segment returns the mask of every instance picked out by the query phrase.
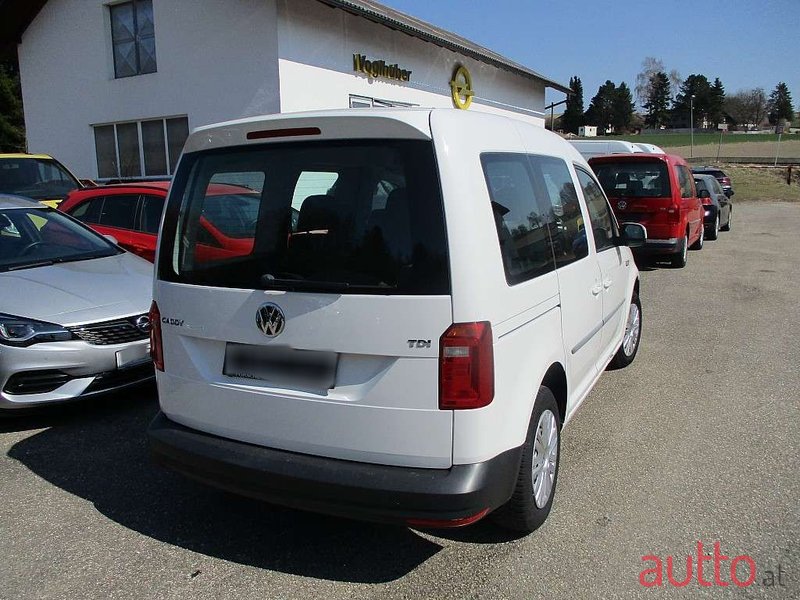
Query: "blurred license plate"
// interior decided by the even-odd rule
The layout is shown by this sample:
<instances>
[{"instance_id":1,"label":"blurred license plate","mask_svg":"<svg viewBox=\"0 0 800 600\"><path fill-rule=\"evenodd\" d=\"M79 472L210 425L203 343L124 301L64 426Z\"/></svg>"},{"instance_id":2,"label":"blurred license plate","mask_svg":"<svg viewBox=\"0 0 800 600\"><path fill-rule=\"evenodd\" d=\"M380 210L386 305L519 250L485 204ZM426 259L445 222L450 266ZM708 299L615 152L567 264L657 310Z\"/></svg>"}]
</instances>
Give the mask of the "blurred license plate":
<instances>
[{"instance_id":1,"label":"blurred license plate","mask_svg":"<svg viewBox=\"0 0 800 600\"><path fill-rule=\"evenodd\" d=\"M116 352L116 362L118 368L125 368L135 366L146 362L150 360L150 343L132 346Z\"/></svg>"},{"instance_id":2,"label":"blurred license plate","mask_svg":"<svg viewBox=\"0 0 800 600\"><path fill-rule=\"evenodd\" d=\"M266 381L279 386L304 387L318 389L330 389L334 387L336 369L338 354L331 352L326 352L299 350L232 343L227 343L223 371L223 375Z\"/></svg>"}]
</instances>

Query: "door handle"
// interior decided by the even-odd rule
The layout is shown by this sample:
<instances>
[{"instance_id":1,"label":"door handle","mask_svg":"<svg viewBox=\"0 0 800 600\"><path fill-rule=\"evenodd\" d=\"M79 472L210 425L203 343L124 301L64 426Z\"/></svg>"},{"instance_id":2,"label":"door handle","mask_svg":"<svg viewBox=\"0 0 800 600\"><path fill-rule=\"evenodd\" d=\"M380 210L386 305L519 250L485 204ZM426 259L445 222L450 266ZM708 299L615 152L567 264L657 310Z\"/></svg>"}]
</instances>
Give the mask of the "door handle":
<instances>
[{"instance_id":1,"label":"door handle","mask_svg":"<svg viewBox=\"0 0 800 600\"><path fill-rule=\"evenodd\" d=\"M607 279L603 281L603 288L606 289L610 288L612 285L612 281L611 279Z\"/></svg>"},{"instance_id":2,"label":"door handle","mask_svg":"<svg viewBox=\"0 0 800 600\"><path fill-rule=\"evenodd\" d=\"M602 285L600 283L596 283L591 289L591 291L592 295L596 296L600 294L603 289Z\"/></svg>"}]
</instances>

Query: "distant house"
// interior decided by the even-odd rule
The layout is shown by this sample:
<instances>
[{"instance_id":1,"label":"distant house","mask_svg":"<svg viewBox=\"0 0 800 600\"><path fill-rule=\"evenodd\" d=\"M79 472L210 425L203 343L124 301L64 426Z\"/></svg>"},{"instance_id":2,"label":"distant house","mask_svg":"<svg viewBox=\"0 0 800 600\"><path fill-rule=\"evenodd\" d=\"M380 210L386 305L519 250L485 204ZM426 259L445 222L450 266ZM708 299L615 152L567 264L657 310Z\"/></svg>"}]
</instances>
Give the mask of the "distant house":
<instances>
[{"instance_id":1,"label":"distant house","mask_svg":"<svg viewBox=\"0 0 800 600\"><path fill-rule=\"evenodd\" d=\"M596 137L598 132L597 126L590 126L581 126L578 131L578 135L582 137Z\"/></svg>"}]
</instances>

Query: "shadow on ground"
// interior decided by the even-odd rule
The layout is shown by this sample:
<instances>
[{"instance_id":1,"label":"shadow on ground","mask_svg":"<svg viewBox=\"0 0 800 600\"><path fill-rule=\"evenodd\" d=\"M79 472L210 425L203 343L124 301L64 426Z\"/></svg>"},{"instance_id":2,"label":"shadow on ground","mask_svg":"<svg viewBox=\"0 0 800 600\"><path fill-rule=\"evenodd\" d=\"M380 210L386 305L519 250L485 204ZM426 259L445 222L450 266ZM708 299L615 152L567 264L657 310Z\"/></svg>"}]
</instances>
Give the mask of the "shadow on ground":
<instances>
[{"instance_id":1,"label":"shadow on ground","mask_svg":"<svg viewBox=\"0 0 800 600\"><path fill-rule=\"evenodd\" d=\"M14 445L7 454L50 483L91 503L105 516L122 525L157 540L226 561L303 576L359 583L376 583L394 580L404 575L437 553L442 547L407 528L368 524L284 509L204 487L153 465L148 457L145 430L157 411L154 388L145 388L103 405L96 402L0 423L0 431L18 431L48 427Z\"/></svg>"}]
</instances>

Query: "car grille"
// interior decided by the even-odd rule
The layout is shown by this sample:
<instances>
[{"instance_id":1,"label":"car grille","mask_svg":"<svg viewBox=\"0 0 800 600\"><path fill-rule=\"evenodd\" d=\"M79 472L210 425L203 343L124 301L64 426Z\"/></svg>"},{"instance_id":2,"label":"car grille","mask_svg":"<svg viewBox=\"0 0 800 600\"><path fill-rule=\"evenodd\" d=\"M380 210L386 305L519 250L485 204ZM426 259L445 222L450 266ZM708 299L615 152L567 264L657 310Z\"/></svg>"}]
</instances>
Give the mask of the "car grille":
<instances>
[{"instance_id":1,"label":"car grille","mask_svg":"<svg viewBox=\"0 0 800 600\"><path fill-rule=\"evenodd\" d=\"M149 338L149 320L146 321L147 325L141 328L136 325L137 320L148 317L143 314L117 320L67 327L74 335L90 344L97 345L107 345L120 344Z\"/></svg>"}]
</instances>

